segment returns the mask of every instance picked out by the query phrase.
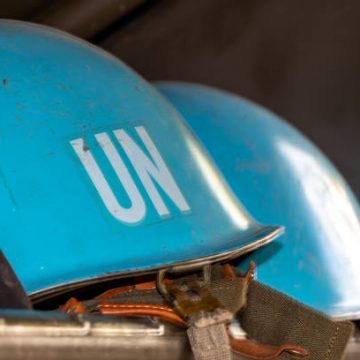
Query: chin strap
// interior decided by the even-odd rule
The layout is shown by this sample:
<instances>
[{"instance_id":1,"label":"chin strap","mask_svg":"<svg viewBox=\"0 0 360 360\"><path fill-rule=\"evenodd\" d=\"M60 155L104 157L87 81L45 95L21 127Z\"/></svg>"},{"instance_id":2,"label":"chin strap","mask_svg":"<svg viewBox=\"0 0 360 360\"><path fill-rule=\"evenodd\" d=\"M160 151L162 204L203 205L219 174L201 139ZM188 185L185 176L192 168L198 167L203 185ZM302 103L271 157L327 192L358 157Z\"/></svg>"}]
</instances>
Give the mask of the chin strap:
<instances>
[{"instance_id":1,"label":"chin strap","mask_svg":"<svg viewBox=\"0 0 360 360\"><path fill-rule=\"evenodd\" d=\"M187 329L189 340L196 360L220 360L236 359L239 355L256 360L294 360L304 357L308 360L340 360L352 331L352 324L348 322L334 322L322 315L271 289L252 280L254 272L254 265L252 265L246 275L241 277L235 275L234 269L228 265L222 267L215 267L211 274L205 270L203 278L186 277L175 280L166 279L165 273L160 274L157 281L145 282L141 281L130 285L112 289L91 300L81 302L72 297L61 309L69 313L97 313L124 316L151 316ZM236 315L246 335L236 339L229 330L229 324Z\"/></svg>"},{"instance_id":2,"label":"chin strap","mask_svg":"<svg viewBox=\"0 0 360 360\"><path fill-rule=\"evenodd\" d=\"M324 315L258 282L255 281L250 284L248 292L248 300L247 305L240 317L241 325L250 337L256 336L256 339L261 342L275 344L283 342L295 343L302 346L308 350L310 355L306 360L338 360L342 359L346 346L354 331L354 325L349 321L333 321ZM293 359L287 355L282 355L279 359L284 360Z\"/></svg>"}]
</instances>

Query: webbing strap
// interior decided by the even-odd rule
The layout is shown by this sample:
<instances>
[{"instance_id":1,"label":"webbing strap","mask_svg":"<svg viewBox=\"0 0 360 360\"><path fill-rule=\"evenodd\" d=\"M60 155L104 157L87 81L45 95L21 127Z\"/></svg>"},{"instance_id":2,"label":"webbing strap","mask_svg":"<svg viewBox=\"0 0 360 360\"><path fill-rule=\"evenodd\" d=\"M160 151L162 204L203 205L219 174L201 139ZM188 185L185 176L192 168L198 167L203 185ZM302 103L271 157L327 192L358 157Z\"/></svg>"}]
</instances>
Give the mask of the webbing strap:
<instances>
[{"instance_id":1,"label":"webbing strap","mask_svg":"<svg viewBox=\"0 0 360 360\"><path fill-rule=\"evenodd\" d=\"M266 286L254 281L250 283L246 277L227 277L213 279L208 288L209 292L221 302L225 309L233 314L239 313L240 324L250 339L238 340L230 339L234 359L239 359L238 355L245 355L253 359L299 360L299 356L306 356L305 360L340 360L353 330L352 322L335 322L323 315ZM157 291L154 283L147 283L145 288L142 283L136 286L113 289L98 297L81 303L75 299L70 299L62 309L68 312L98 312L107 314L156 316L182 326L186 323L178 317ZM188 333L191 344L199 360L216 359L227 360L229 356L228 345L229 339L224 333L225 325L220 323L218 327L207 327L207 331L201 331L201 327L190 326Z\"/></svg>"},{"instance_id":2,"label":"webbing strap","mask_svg":"<svg viewBox=\"0 0 360 360\"><path fill-rule=\"evenodd\" d=\"M168 303L188 325L187 333L195 360L231 360L232 354L229 337L227 333L227 326L234 320L234 316L241 307L231 311L222 304L218 296L214 296L209 288L213 290L218 287L211 283L211 277L209 275L208 269L203 269L203 278L190 278L164 283L160 276L158 276L158 288ZM246 293L247 284L244 278L240 287ZM240 298L240 294L233 285L231 291L236 291L236 295L231 298Z\"/></svg>"},{"instance_id":3,"label":"webbing strap","mask_svg":"<svg viewBox=\"0 0 360 360\"><path fill-rule=\"evenodd\" d=\"M187 329L188 338L192 349L195 360L232 360L232 353L229 338L225 324L216 324L201 328L197 328L192 326Z\"/></svg>"},{"instance_id":4,"label":"webbing strap","mask_svg":"<svg viewBox=\"0 0 360 360\"><path fill-rule=\"evenodd\" d=\"M249 285L247 305L240 315L240 319L242 327L247 333L251 337L262 343L277 345L285 343L291 343L300 345L308 350L310 355L305 359L310 360L340 360L345 349L347 343L353 332L353 323L346 321L336 322L332 321L325 316L270 288L255 281ZM284 353L277 359L282 360L295 360L296 356Z\"/></svg>"}]
</instances>

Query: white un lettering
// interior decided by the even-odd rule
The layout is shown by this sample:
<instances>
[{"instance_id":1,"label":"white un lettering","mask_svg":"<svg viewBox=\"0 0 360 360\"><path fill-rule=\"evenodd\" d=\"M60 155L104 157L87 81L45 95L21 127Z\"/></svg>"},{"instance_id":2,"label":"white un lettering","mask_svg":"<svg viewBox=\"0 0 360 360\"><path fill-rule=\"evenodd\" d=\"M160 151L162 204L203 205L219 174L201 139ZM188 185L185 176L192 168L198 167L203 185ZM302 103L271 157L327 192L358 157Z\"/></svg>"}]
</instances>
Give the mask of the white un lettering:
<instances>
[{"instance_id":1,"label":"white un lettering","mask_svg":"<svg viewBox=\"0 0 360 360\"><path fill-rule=\"evenodd\" d=\"M115 196L110 186L98 164L90 150L85 144L84 138L79 138L69 142L75 151L101 198L108 211L118 220L127 223L136 223L144 219L146 212L146 204L130 173L107 133L103 132L94 135L97 141L109 161L119 180L122 184L130 200L131 206L126 208L121 205ZM165 216L170 214L169 210L159 193L153 181L157 183L177 207L181 212L188 212L190 208L164 161L151 138L146 130L143 126L137 126L135 129L148 152L150 157L142 151L142 150L128 134L122 129L113 131L115 137L118 141L132 164L137 174L148 194L159 216Z\"/></svg>"}]
</instances>

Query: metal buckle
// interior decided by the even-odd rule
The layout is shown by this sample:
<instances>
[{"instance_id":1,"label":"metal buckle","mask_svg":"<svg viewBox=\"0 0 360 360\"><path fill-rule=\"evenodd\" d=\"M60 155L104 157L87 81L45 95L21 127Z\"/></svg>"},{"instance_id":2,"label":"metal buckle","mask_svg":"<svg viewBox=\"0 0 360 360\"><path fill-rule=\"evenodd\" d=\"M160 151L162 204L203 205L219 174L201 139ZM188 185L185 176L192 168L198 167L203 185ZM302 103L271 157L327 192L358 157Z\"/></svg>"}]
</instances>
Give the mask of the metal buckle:
<instances>
[{"instance_id":1,"label":"metal buckle","mask_svg":"<svg viewBox=\"0 0 360 360\"><path fill-rule=\"evenodd\" d=\"M163 298L169 299L169 295L167 287L164 281L167 273L184 273L194 271L201 269L202 271L202 280L198 280L204 287L209 285L211 280L211 264L209 263L193 266L182 266L164 269L160 270L157 275L157 283L156 281L158 291L165 297Z\"/></svg>"},{"instance_id":2,"label":"metal buckle","mask_svg":"<svg viewBox=\"0 0 360 360\"><path fill-rule=\"evenodd\" d=\"M194 325L197 327L204 327L212 324L232 322L233 315L229 311L225 310L222 304L210 293L209 288L211 277L211 264L205 264L201 267L202 273L202 277L198 278L189 277L176 281L172 281L166 282L165 276L167 272L179 272L179 269L167 269L159 271L157 278L157 288L167 301L173 305L174 309L181 317L187 321L189 325ZM197 270L191 267L189 270Z\"/></svg>"}]
</instances>

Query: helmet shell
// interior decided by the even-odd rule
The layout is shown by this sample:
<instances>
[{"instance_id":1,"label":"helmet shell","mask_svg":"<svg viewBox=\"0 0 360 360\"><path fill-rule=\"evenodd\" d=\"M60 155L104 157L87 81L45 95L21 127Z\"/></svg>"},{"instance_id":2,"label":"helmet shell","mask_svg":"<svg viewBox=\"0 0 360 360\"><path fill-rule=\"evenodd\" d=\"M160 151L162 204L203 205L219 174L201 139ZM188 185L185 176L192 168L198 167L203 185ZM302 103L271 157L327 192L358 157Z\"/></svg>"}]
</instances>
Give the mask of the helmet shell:
<instances>
[{"instance_id":1,"label":"helmet shell","mask_svg":"<svg viewBox=\"0 0 360 360\"><path fill-rule=\"evenodd\" d=\"M235 193L254 216L263 223L278 223L285 226L285 233L270 245L248 255L241 265L244 269L249 261L253 260L258 264L257 275L259 280L321 311L338 318L360 318L360 226L359 207L356 199L340 174L324 155L301 133L271 112L243 98L218 90L196 85L177 83L159 83L158 88L177 108L206 147Z\"/></svg>"},{"instance_id":2,"label":"helmet shell","mask_svg":"<svg viewBox=\"0 0 360 360\"><path fill-rule=\"evenodd\" d=\"M279 232L279 228L262 226L253 220L227 187L222 177L175 109L149 84L114 57L94 46L57 30L26 23L1 20L0 25L0 105L1 111L0 134L0 247L8 258L27 291L32 293L59 286L118 274L155 269L189 261L194 262L249 250L268 242Z\"/></svg>"}]
</instances>

